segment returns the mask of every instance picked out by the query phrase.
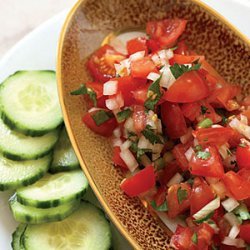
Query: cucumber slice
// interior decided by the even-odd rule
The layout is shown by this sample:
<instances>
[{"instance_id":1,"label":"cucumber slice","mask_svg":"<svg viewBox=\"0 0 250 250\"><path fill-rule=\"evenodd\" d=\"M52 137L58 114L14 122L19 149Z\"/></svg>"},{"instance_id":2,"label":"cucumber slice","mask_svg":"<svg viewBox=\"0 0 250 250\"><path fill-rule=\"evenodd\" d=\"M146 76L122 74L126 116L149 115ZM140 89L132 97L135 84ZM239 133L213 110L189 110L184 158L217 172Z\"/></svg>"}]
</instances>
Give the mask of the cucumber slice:
<instances>
[{"instance_id":1,"label":"cucumber slice","mask_svg":"<svg viewBox=\"0 0 250 250\"><path fill-rule=\"evenodd\" d=\"M85 176L81 170L73 170L75 171L58 173L53 175L48 174L41 179L35 183L29 186L17 189L17 200L22 204L40 208L44 208L55 207L80 198L85 192L88 186L88 182Z\"/></svg>"},{"instance_id":2,"label":"cucumber slice","mask_svg":"<svg viewBox=\"0 0 250 250\"><path fill-rule=\"evenodd\" d=\"M27 135L37 136L42 135L58 127L63 122L57 91L56 76L54 71L19 71L6 79L1 86L0 95L0 101L2 113L2 117L5 123L10 127Z\"/></svg>"},{"instance_id":3,"label":"cucumber slice","mask_svg":"<svg viewBox=\"0 0 250 250\"><path fill-rule=\"evenodd\" d=\"M11 245L13 250L25 250L24 245L23 247L22 237L26 229L27 225L23 224L20 224L16 229L16 230L12 235L12 240Z\"/></svg>"},{"instance_id":4,"label":"cucumber slice","mask_svg":"<svg viewBox=\"0 0 250 250\"><path fill-rule=\"evenodd\" d=\"M34 137L26 136L22 134L12 130L3 123L2 119L0 119L0 150L4 156L10 159L17 160L21 160L36 159L41 157L47 154L52 150L58 139L59 134L59 130L55 130L49 133L39 137Z\"/></svg>"},{"instance_id":5,"label":"cucumber slice","mask_svg":"<svg viewBox=\"0 0 250 250\"><path fill-rule=\"evenodd\" d=\"M16 221L23 223L35 224L51 222L56 221L60 221L64 219L74 212L79 206L80 204L80 199L69 203L66 203L57 207L51 208L37 208L20 204L17 200L15 194L10 200L10 206L14 217Z\"/></svg>"},{"instance_id":6,"label":"cucumber slice","mask_svg":"<svg viewBox=\"0 0 250 250\"><path fill-rule=\"evenodd\" d=\"M66 171L77 169L80 167L79 162L71 145L71 143L68 137L66 129L65 130L65 126L61 132L59 139L54 150L53 159L53 161L50 167L50 171L53 173L57 172Z\"/></svg>"},{"instance_id":7,"label":"cucumber slice","mask_svg":"<svg viewBox=\"0 0 250 250\"><path fill-rule=\"evenodd\" d=\"M32 250L39 250L43 249L50 250L70 249L79 250L108 250L111 245L111 234L110 227L109 223L105 217L104 213L99 209L89 203L84 202L77 211L63 221L43 224L37 225L28 225L24 235L24 243L25 249Z\"/></svg>"},{"instance_id":8,"label":"cucumber slice","mask_svg":"<svg viewBox=\"0 0 250 250\"><path fill-rule=\"evenodd\" d=\"M51 155L44 156L44 157L36 160L18 161L13 161L9 159L7 159L0 155L0 190L3 191L9 189L14 189L18 188L22 186L26 186L32 184L42 177L43 176L44 176L48 169L52 159Z\"/></svg>"}]
</instances>

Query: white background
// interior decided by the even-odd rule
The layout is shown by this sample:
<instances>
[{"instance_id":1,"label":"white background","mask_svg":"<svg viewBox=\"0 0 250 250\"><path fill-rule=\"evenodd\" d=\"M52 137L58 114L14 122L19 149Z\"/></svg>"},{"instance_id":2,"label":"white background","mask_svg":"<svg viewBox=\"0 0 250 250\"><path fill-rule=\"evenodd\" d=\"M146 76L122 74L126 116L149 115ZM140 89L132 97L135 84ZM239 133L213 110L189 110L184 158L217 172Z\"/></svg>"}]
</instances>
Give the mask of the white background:
<instances>
[{"instance_id":1,"label":"white background","mask_svg":"<svg viewBox=\"0 0 250 250\"><path fill-rule=\"evenodd\" d=\"M69 9L78 0L6 0L0 0L0 58L19 40L33 29L46 20L61 11L68 8ZM221 13L227 16L231 16L230 21L235 24L238 25L241 30L250 37L250 33L248 30L247 26L250 22L250 12L248 18L242 22L242 11L249 11L249 9L241 9L234 4L237 3L245 5L250 6L250 0L202 0L212 6L213 6Z\"/></svg>"}]
</instances>

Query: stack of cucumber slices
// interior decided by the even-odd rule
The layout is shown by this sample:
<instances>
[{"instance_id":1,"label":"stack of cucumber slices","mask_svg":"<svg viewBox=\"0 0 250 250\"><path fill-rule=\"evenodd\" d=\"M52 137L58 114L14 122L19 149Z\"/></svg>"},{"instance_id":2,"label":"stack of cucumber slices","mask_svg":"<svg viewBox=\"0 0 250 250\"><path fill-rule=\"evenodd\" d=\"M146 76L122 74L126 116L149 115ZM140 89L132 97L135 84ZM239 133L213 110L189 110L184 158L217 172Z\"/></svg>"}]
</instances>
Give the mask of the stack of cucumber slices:
<instances>
[{"instance_id":1,"label":"stack of cucumber slices","mask_svg":"<svg viewBox=\"0 0 250 250\"><path fill-rule=\"evenodd\" d=\"M0 111L1 115L0 124L0 191L9 190L15 190L14 194L9 201L11 210L16 221L21 223L13 234L12 247L15 250L31 249L35 250L46 249L75 249L102 250L109 249L111 245L111 236L110 225L102 211L90 203L81 200L88 187L88 182L80 168L79 163L71 145L66 131L64 127L57 93L55 71L19 71L5 80L0 86Z\"/></svg>"}]
</instances>

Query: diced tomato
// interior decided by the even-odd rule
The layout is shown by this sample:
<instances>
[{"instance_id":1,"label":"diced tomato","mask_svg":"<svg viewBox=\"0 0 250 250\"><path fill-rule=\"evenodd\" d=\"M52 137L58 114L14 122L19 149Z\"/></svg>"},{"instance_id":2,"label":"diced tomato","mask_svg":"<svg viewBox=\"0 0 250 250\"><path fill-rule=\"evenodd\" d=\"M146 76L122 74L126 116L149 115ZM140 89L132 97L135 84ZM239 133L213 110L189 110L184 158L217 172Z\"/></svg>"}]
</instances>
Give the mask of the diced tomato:
<instances>
[{"instance_id":1,"label":"diced tomato","mask_svg":"<svg viewBox=\"0 0 250 250\"><path fill-rule=\"evenodd\" d=\"M159 50L160 50L160 45L158 41L152 39L148 39L147 42L147 46L151 53L155 52Z\"/></svg>"},{"instance_id":2,"label":"diced tomato","mask_svg":"<svg viewBox=\"0 0 250 250\"><path fill-rule=\"evenodd\" d=\"M244 168L240 170L240 172L239 170L237 174L244 179L244 180L249 182L250 184L250 169Z\"/></svg>"},{"instance_id":3,"label":"diced tomato","mask_svg":"<svg viewBox=\"0 0 250 250\"><path fill-rule=\"evenodd\" d=\"M126 58L125 57L125 56L117 52L114 48L109 45L104 45L99 49L92 54L87 62L87 67L93 78L97 81L104 82L110 79L111 78L115 77L116 72L115 71L114 63L117 63Z\"/></svg>"},{"instance_id":4,"label":"diced tomato","mask_svg":"<svg viewBox=\"0 0 250 250\"><path fill-rule=\"evenodd\" d=\"M96 124L92 116L96 111L94 111L90 113L86 113L83 118L83 121L87 127L91 129L94 132L105 137L108 137L112 135L113 131L117 126L117 122L115 118L114 117L109 119L109 120L98 126Z\"/></svg>"},{"instance_id":5,"label":"diced tomato","mask_svg":"<svg viewBox=\"0 0 250 250\"><path fill-rule=\"evenodd\" d=\"M132 92L133 98L134 96L135 104L140 105L144 105L145 101L147 100L147 96L148 88L149 87L148 84L146 84L133 91Z\"/></svg>"},{"instance_id":6,"label":"diced tomato","mask_svg":"<svg viewBox=\"0 0 250 250\"><path fill-rule=\"evenodd\" d=\"M220 156L216 148L211 146L209 146L202 151L205 153L204 160L201 156L200 159L197 154L193 155L189 163L190 170L193 175L197 175L205 177L216 177L220 178L222 177L224 173L224 169L221 160Z\"/></svg>"},{"instance_id":7,"label":"diced tomato","mask_svg":"<svg viewBox=\"0 0 250 250\"><path fill-rule=\"evenodd\" d=\"M204 60L204 56L200 55L188 55L174 54L174 56L175 57L171 58L171 63L184 64L191 64L196 61L202 62Z\"/></svg>"},{"instance_id":8,"label":"diced tomato","mask_svg":"<svg viewBox=\"0 0 250 250\"><path fill-rule=\"evenodd\" d=\"M250 244L250 223L242 225L240 227L240 238L242 238L246 243Z\"/></svg>"},{"instance_id":9,"label":"diced tomato","mask_svg":"<svg viewBox=\"0 0 250 250\"><path fill-rule=\"evenodd\" d=\"M214 108L205 100L203 100L199 102L201 106L201 107L205 107L206 108L206 112L205 113L200 115L197 119L197 121L200 121L204 119L204 118L208 118L212 120L213 123L216 123L221 122L222 118L221 116L216 113Z\"/></svg>"},{"instance_id":10,"label":"diced tomato","mask_svg":"<svg viewBox=\"0 0 250 250\"><path fill-rule=\"evenodd\" d=\"M134 127L137 133L139 133L143 130L144 130L146 126L146 122L147 116L146 118L145 110L144 106L136 105L134 106L133 119L134 123Z\"/></svg>"},{"instance_id":11,"label":"diced tomato","mask_svg":"<svg viewBox=\"0 0 250 250\"><path fill-rule=\"evenodd\" d=\"M182 170L184 171L188 170L189 164L186 158L185 153L191 146L193 144L189 142L190 143L184 144L180 144L176 145L172 151L173 154L176 160L176 161Z\"/></svg>"},{"instance_id":12,"label":"diced tomato","mask_svg":"<svg viewBox=\"0 0 250 250\"><path fill-rule=\"evenodd\" d=\"M222 216L218 221L218 223L217 223L220 230L219 231L219 239L222 241L227 235L228 237L229 231L230 233L231 226L227 220Z\"/></svg>"},{"instance_id":13,"label":"diced tomato","mask_svg":"<svg viewBox=\"0 0 250 250\"><path fill-rule=\"evenodd\" d=\"M158 71L155 65L152 60L148 57L144 57L144 58L132 61L131 64L131 76L135 78L141 78L146 79L149 73L154 72L158 72Z\"/></svg>"},{"instance_id":14,"label":"diced tomato","mask_svg":"<svg viewBox=\"0 0 250 250\"><path fill-rule=\"evenodd\" d=\"M179 167L176 161L171 161L173 162L168 163L165 168L164 168L162 173L160 177L159 176L159 180L162 186L165 186L172 177L179 171L180 171Z\"/></svg>"},{"instance_id":15,"label":"diced tomato","mask_svg":"<svg viewBox=\"0 0 250 250\"><path fill-rule=\"evenodd\" d=\"M211 64L210 64L205 60L203 61L202 62L202 68L204 69L211 75L215 78L216 78L219 83L223 84L227 84L224 78L221 76L220 75Z\"/></svg>"},{"instance_id":16,"label":"diced tomato","mask_svg":"<svg viewBox=\"0 0 250 250\"><path fill-rule=\"evenodd\" d=\"M214 199L214 194L210 187L211 186L208 186L206 182L200 178L196 177L194 181L194 183L192 189L190 200L191 205L190 206L190 212L192 216L211 201Z\"/></svg>"},{"instance_id":17,"label":"diced tomato","mask_svg":"<svg viewBox=\"0 0 250 250\"><path fill-rule=\"evenodd\" d=\"M236 152L236 157L237 163L240 169L241 168L245 168L250 169L250 146L248 145L243 146L245 147L241 146L238 146Z\"/></svg>"},{"instance_id":18,"label":"diced tomato","mask_svg":"<svg viewBox=\"0 0 250 250\"><path fill-rule=\"evenodd\" d=\"M241 104L242 105L247 107L250 106L250 95L246 96L243 100Z\"/></svg>"},{"instance_id":19,"label":"diced tomato","mask_svg":"<svg viewBox=\"0 0 250 250\"><path fill-rule=\"evenodd\" d=\"M154 170L153 166L148 166L134 175L126 179L122 182L120 186L121 188L128 196L133 197L137 196L149 190L153 187L155 186L155 177Z\"/></svg>"},{"instance_id":20,"label":"diced tomato","mask_svg":"<svg viewBox=\"0 0 250 250\"><path fill-rule=\"evenodd\" d=\"M143 37L139 37L132 39L127 42L127 50L129 55L133 54L140 51L145 51L145 54L149 53L148 52L147 43L147 39Z\"/></svg>"},{"instance_id":21,"label":"diced tomato","mask_svg":"<svg viewBox=\"0 0 250 250\"><path fill-rule=\"evenodd\" d=\"M189 50L187 45L185 41L186 40L182 40L178 42L177 45L177 49L174 50L175 55L176 54L183 55L189 55Z\"/></svg>"},{"instance_id":22,"label":"diced tomato","mask_svg":"<svg viewBox=\"0 0 250 250\"><path fill-rule=\"evenodd\" d=\"M197 232L198 238L197 249L200 250L204 249L208 249L208 246L211 245L213 236L214 235L214 231L207 223L203 223L198 227Z\"/></svg>"},{"instance_id":23,"label":"diced tomato","mask_svg":"<svg viewBox=\"0 0 250 250\"><path fill-rule=\"evenodd\" d=\"M186 183L182 183L178 184L175 184L171 186L168 190L167 200L168 208L168 215L170 218L174 218L178 215L189 209L190 205L190 201L191 189L190 185ZM179 192L181 192L185 193L185 196L180 199L179 194Z\"/></svg>"},{"instance_id":24,"label":"diced tomato","mask_svg":"<svg viewBox=\"0 0 250 250\"><path fill-rule=\"evenodd\" d=\"M201 107L199 103L197 102L194 102L190 103L186 103L181 106L181 109L184 116L191 121L195 121L195 120L201 113Z\"/></svg>"},{"instance_id":25,"label":"diced tomato","mask_svg":"<svg viewBox=\"0 0 250 250\"><path fill-rule=\"evenodd\" d=\"M179 225L178 226L174 234L171 238L171 240L170 245L174 247L175 249L182 250L188 250L190 247L192 240L191 242L192 235L193 237L193 232L190 228L186 227L183 227Z\"/></svg>"},{"instance_id":26,"label":"diced tomato","mask_svg":"<svg viewBox=\"0 0 250 250\"><path fill-rule=\"evenodd\" d=\"M166 20L156 21L151 21L147 23L146 27L146 31L149 36L153 39L159 42L162 47L167 48L173 46L184 31L187 23L187 21L182 19L164 19Z\"/></svg>"},{"instance_id":27,"label":"diced tomato","mask_svg":"<svg viewBox=\"0 0 250 250\"><path fill-rule=\"evenodd\" d=\"M112 160L114 164L122 168L127 169L128 169L127 165L126 164L122 159L120 156L121 150L119 146L115 146L113 149L113 156Z\"/></svg>"},{"instance_id":28,"label":"diced tomato","mask_svg":"<svg viewBox=\"0 0 250 250\"><path fill-rule=\"evenodd\" d=\"M217 128L203 128L197 129L194 133L194 135L197 139L200 145L215 145L219 146L228 142L229 139L234 135L234 131L232 128L228 127L219 127Z\"/></svg>"},{"instance_id":29,"label":"diced tomato","mask_svg":"<svg viewBox=\"0 0 250 250\"><path fill-rule=\"evenodd\" d=\"M134 104L136 104L136 98L134 94L137 90L141 88L145 88L146 84L146 80L142 79L135 79L130 76L127 76L119 78L115 79L118 81L118 91L121 92L122 95L124 100L124 106L130 106Z\"/></svg>"},{"instance_id":30,"label":"diced tomato","mask_svg":"<svg viewBox=\"0 0 250 250\"><path fill-rule=\"evenodd\" d=\"M208 88L205 81L197 71L189 71L180 76L171 86L165 93L163 97L163 99L164 99L171 102L180 103L186 103L195 102L205 98L208 96L209 92Z\"/></svg>"},{"instance_id":31,"label":"diced tomato","mask_svg":"<svg viewBox=\"0 0 250 250\"><path fill-rule=\"evenodd\" d=\"M232 146L233 148L238 146L240 143L240 139L244 137L236 130L233 130L233 135L229 138L228 142L231 148Z\"/></svg>"},{"instance_id":32,"label":"diced tomato","mask_svg":"<svg viewBox=\"0 0 250 250\"><path fill-rule=\"evenodd\" d=\"M224 183L227 188L234 197L235 199L240 200L246 199L250 198L250 181L248 181L244 178L238 174L232 171L229 171L224 175L223 180Z\"/></svg>"},{"instance_id":33,"label":"diced tomato","mask_svg":"<svg viewBox=\"0 0 250 250\"><path fill-rule=\"evenodd\" d=\"M185 120L185 119L178 104L174 104L169 102L164 102L161 106L161 112L162 122L166 128L166 132L169 136L169 137L173 139L178 138L187 133L187 126Z\"/></svg>"},{"instance_id":34,"label":"diced tomato","mask_svg":"<svg viewBox=\"0 0 250 250\"><path fill-rule=\"evenodd\" d=\"M166 191L164 187L160 187L157 191L157 192L154 197L154 200L157 206L159 206L163 204L165 202L166 198Z\"/></svg>"}]
</instances>

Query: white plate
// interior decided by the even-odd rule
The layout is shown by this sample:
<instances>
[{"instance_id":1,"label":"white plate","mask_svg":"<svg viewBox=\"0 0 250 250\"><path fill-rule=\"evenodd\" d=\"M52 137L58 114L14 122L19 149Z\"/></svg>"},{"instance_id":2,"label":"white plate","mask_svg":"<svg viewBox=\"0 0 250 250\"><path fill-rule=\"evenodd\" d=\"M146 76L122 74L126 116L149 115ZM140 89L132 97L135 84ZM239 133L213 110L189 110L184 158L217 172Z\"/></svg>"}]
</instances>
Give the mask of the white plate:
<instances>
[{"instance_id":1,"label":"white plate","mask_svg":"<svg viewBox=\"0 0 250 250\"><path fill-rule=\"evenodd\" d=\"M56 61L57 42L61 28L67 13L66 11L59 14L42 25L28 35L13 47L0 62L0 83L9 75L18 70L30 69L55 69ZM204 0L204 1L218 10L230 20L243 32L250 37L250 26L246 27L250 22L250 0L244 0L222 0L218 1L212 0ZM0 192L0 250L10 250L11 235L17 226L10 213L7 200L11 194L10 192ZM118 232L114 232L117 245L119 250L125 249L128 250L129 248L126 242L119 236Z\"/></svg>"}]
</instances>

